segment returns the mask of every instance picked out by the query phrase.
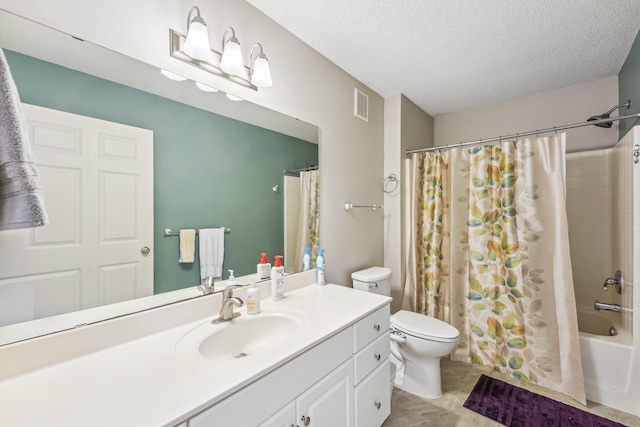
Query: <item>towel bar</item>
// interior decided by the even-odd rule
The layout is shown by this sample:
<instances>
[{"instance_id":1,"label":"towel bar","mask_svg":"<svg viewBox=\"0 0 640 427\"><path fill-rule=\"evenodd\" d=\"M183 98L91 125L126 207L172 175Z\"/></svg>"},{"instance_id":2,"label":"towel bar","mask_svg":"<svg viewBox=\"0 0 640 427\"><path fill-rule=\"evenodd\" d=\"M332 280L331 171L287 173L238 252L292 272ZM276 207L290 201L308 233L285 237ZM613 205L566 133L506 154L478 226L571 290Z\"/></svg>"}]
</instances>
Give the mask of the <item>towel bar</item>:
<instances>
[{"instance_id":1,"label":"towel bar","mask_svg":"<svg viewBox=\"0 0 640 427\"><path fill-rule=\"evenodd\" d=\"M168 228L167 227L164 231L164 236L177 236L179 235L179 231L173 231L172 229ZM225 233L230 233L230 228L226 227L224 227L225 231ZM196 230L196 234L198 234L198 230ZM214 227L209 227L212 228L216 228Z\"/></svg>"}]
</instances>

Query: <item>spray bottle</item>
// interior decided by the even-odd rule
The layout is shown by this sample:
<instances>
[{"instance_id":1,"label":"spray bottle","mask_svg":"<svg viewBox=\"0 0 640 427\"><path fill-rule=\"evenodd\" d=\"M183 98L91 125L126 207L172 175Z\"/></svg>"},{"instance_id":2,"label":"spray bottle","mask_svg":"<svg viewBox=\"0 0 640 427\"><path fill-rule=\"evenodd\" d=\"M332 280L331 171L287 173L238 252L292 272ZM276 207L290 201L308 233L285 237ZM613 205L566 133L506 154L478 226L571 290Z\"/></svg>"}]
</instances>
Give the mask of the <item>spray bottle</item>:
<instances>
[{"instance_id":1,"label":"spray bottle","mask_svg":"<svg viewBox=\"0 0 640 427\"><path fill-rule=\"evenodd\" d=\"M303 260L303 271L307 271L310 270L311 266L311 247L307 247L304 251Z\"/></svg>"},{"instance_id":2,"label":"spray bottle","mask_svg":"<svg viewBox=\"0 0 640 427\"><path fill-rule=\"evenodd\" d=\"M324 253L324 249L319 249L318 254L316 259L317 271L317 283L320 287L325 285L325 276Z\"/></svg>"}]
</instances>

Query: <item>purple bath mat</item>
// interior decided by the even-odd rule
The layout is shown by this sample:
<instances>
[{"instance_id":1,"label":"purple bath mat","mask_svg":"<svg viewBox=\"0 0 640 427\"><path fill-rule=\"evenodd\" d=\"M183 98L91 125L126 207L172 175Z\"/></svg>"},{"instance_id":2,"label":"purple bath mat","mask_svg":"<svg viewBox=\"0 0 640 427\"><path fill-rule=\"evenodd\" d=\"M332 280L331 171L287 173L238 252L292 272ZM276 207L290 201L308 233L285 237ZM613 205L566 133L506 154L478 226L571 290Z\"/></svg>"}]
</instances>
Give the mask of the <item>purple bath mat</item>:
<instances>
[{"instance_id":1,"label":"purple bath mat","mask_svg":"<svg viewBox=\"0 0 640 427\"><path fill-rule=\"evenodd\" d=\"M487 376L482 374L463 406L477 413L509 427L564 427L568 426L585 427L603 427L624 426L624 425L584 411L579 409Z\"/></svg>"}]
</instances>

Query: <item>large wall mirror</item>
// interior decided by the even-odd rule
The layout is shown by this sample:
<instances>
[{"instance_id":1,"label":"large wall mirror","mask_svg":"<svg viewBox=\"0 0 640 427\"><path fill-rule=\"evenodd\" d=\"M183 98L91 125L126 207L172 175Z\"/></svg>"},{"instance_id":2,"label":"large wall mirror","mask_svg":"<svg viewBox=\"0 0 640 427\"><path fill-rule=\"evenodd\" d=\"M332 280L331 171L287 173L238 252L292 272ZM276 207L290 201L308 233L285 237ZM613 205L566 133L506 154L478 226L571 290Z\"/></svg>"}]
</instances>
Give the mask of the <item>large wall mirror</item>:
<instances>
[{"instance_id":1,"label":"large wall mirror","mask_svg":"<svg viewBox=\"0 0 640 427\"><path fill-rule=\"evenodd\" d=\"M52 180L46 164L42 176L45 199L61 198L50 213L52 224L41 229L0 231L0 251L14 252L14 264L25 263L19 275L0 267L0 312L11 313L0 319L0 345L122 314L198 295L196 287L201 281L197 236L194 263L180 262L179 229L227 228L224 238L223 279L233 270L238 277L255 274L261 252L266 252L271 263L275 254L284 255L288 272L300 271L296 243L300 220L299 208L285 202L301 203L295 196L307 170L318 166L318 129L314 126L246 101L234 102L222 94L200 91L192 81L175 81L165 78L155 67L0 10L0 46L4 51L23 103L36 107L30 126L31 139L46 138L63 128L57 125L38 127L57 111L152 132L152 183L146 198L131 190L139 182L122 172L111 182L101 170L97 187L110 189L115 208L103 209L101 201L95 202L97 215L110 215L116 231L119 215L145 200L154 206L148 220L135 219L144 227L152 220L152 235L148 241L132 239L136 243L117 251L134 251L137 257L153 257L153 284L144 292L113 292L99 287L106 276L116 283L127 278L128 271L119 260L89 275L65 266L42 273L41 262L17 255L17 246L44 241L36 251L45 247L51 253L45 259L68 258L87 252L56 252L57 248L73 247L86 236L63 207L77 202L80 197L72 196L72 189L86 187L81 178L73 178L73 173ZM65 243L60 243L47 234L61 217L76 236ZM87 225L86 208L79 207L78 221ZM76 295L72 302L59 303L64 294ZM311 212L302 212L305 218L317 214L317 198ZM64 147L64 138L60 137L54 148ZM317 232L310 237L316 245L319 237ZM98 225L100 236L106 235L102 225ZM117 140L113 147L126 147ZM317 193L317 180L312 181L312 185Z\"/></svg>"}]
</instances>

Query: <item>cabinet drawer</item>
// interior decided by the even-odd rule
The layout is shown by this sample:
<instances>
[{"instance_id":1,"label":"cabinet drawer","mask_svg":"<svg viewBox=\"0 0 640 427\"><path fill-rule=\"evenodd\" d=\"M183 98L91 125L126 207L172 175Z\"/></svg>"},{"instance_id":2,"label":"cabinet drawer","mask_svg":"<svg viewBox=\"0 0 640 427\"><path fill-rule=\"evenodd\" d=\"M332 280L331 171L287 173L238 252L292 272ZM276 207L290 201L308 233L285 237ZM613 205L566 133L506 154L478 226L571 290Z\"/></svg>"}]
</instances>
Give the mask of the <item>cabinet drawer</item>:
<instances>
[{"instance_id":1,"label":"cabinet drawer","mask_svg":"<svg viewBox=\"0 0 640 427\"><path fill-rule=\"evenodd\" d=\"M379 337L355 355L354 359L355 363L355 384L357 384L361 381L372 371L378 366L382 365L389 355L390 351L390 339L388 333Z\"/></svg>"},{"instance_id":2,"label":"cabinet drawer","mask_svg":"<svg viewBox=\"0 0 640 427\"><path fill-rule=\"evenodd\" d=\"M378 368L355 388L355 427L379 427L390 414L390 363L387 358Z\"/></svg>"},{"instance_id":3,"label":"cabinet drawer","mask_svg":"<svg viewBox=\"0 0 640 427\"><path fill-rule=\"evenodd\" d=\"M388 336L390 324L390 305L387 304L358 322L354 325L354 355L368 344L378 337L384 334Z\"/></svg>"}]
</instances>

